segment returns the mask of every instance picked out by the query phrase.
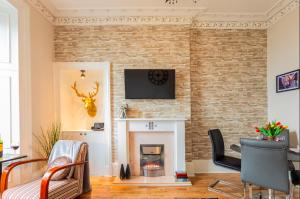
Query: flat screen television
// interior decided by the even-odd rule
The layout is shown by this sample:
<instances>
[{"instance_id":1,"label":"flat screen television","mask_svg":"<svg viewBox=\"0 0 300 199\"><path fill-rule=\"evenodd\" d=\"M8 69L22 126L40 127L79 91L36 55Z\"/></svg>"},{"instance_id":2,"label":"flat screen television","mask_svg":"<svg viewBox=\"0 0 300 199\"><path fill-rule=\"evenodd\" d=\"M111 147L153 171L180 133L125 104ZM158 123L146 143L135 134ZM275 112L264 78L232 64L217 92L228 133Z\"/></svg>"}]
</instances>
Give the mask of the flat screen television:
<instances>
[{"instance_id":1,"label":"flat screen television","mask_svg":"<svg viewBox=\"0 0 300 199\"><path fill-rule=\"evenodd\" d=\"M170 70L160 69L124 69L125 83L125 98L128 99L175 99L175 70L171 69Z\"/></svg>"}]
</instances>

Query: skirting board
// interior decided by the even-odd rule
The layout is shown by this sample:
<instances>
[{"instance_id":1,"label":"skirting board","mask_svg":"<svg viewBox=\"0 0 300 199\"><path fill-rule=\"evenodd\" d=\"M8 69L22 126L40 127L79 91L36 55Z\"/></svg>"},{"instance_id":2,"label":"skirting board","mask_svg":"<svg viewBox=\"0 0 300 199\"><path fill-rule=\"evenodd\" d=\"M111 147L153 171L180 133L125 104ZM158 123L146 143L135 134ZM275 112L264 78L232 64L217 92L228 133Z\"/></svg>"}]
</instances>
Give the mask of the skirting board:
<instances>
[{"instance_id":1,"label":"skirting board","mask_svg":"<svg viewBox=\"0 0 300 199\"><path fill-rule=\"evenodd\" d=\"M238 172L228 169L218 166L214 165L213 161L211 160L194 160L191 162L186 162L186 169L189 176L195 176L196 173L236 173ZM118 164L119 163L115 162L113 164L113 176L118 176L119 174L118 168Z\"/></svg>"},{"instance_id":2,"label":"skirting board","mask_svg":"<svg viewBox=\"0 0 300 199\"><path fill-rule=\"evenodd\" d=\"M236 173L238 172L229 169L218 166L215 165L212 160L194 160L191 162L186 162L186 168L189 176L193 176L197 173Z\"/></svg>"}]
</instances>

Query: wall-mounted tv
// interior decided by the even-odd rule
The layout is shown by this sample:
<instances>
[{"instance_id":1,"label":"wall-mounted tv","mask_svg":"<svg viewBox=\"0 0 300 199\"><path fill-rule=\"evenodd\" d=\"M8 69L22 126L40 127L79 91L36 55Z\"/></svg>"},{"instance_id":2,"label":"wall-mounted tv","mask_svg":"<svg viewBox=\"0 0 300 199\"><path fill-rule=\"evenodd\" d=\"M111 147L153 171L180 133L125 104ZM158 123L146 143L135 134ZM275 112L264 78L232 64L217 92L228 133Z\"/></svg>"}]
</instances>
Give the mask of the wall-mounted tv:
<instances>
[{"instance_id":1,"label":"wall-mounted tv","mask_svg":"<svg viewBox=\"0 0 300 199\"><path fill-rule=\"evenodd\" d=\"M124 69L125 83L125 98L128 99L175 99L175 70L171 69L170 70L160 69Z\"/></svg>"}]
</instances>

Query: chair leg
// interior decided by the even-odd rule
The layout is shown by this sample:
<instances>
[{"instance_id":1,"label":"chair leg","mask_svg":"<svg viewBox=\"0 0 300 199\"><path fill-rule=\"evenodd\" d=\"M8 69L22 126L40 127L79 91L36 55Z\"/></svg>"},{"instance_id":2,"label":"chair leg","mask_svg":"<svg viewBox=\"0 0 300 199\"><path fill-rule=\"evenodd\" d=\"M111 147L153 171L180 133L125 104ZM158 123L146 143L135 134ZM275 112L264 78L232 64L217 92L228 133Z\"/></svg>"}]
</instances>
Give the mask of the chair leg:
<instances>
[{"instance_id":1,"label":"chair leg","mask_svg":"<svg viewBox=\"0 0 300 199\"><path fill-rule=\"evenodd\" d=\"M247 191L247 185L248 184L244 183L243 190L243 199L246 199L247 195L246 197Z\"/></svg>"},{"instance_id":2,"label":"chair leg","mask_svg":"<svg viewBox=\"0 0 300 199\"><path fill-rule=\"evenodd\" d=\"M258 188L260 189L259 192L259 199L263 199L262 187Z\"/></svg>"},{"instance_id":3,"label":"chair leg","mask_svg":"<svg viewBox=\"0 0 300 199\"><path fill-rule=\"evenodd\" d=\"M292 199L293 199L294 189L295 186L291 183L290 188L289 198Z\"/></svg>"},{"instance_id":4,"label":"chair leg","mask_svg":"<svg viewBox=\"0 0 300 199\"><path fill-rule=\"evenodd\" d=\"M219 184L221 184L226 185L232 188L236 188L234 189L241 191L239 186L238 186L233 183L228 182L223 180L217 180L208 186L208 190L211 191L221 194L225 195L231 198L241 199L239 198L244 197L239 194L240 195L238 195L225 192L222 190L215 187Z\"/></svg>"},{"instance_id":5,"label":"chair leg","mask_svg":"<svg viewBox=\"0 0 300 199\"><path fill-rule=\"evenodd\" d=\"M272 189L268 189L269 195L269 199L275 199L274 195L274 191Z\"/></svg>"},{"instance_id":6,"label":"chair leg","mask_svg":"<svg viewBox=\"0 0 300 199\"><path fill-rule=\"evenodd\" d=\"M249 199L252 199L253 197L253 189L252 184L249 184Z\"/></svg>"}]
</instances>

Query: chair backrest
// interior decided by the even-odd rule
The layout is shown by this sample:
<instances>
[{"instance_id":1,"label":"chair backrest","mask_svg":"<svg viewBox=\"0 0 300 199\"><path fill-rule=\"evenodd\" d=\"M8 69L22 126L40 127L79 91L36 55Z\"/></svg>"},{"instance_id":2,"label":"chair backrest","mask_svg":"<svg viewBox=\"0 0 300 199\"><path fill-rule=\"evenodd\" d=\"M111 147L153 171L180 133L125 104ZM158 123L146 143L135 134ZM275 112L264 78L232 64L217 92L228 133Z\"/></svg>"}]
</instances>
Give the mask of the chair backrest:
<instances>
[{"instance_id":1,"label":"chair backrest","mask_svg":"<svg viewBox=\"0 0 300 199\"><path fill-rule=\"evenodd\" d=\"M221 131L218 129L210 129L208 132L208 134L210 138L212 146L212 151L213 161L215 161L219 159L224 157L225 150L223 137Z\"/></svg>"},{"instance_id":2,"label":"chair backrest","mask_svg":"<svg viewBox=\"0 0 300 199\"><path fill-rule=\"evenodd\" d=\"M67 156L73 160L71 161L75 163L77 162L81 162L88 161L88 155L87 157L88 151L88 147L87 143L81 141L69 140L61 140L57 141L53 148L48 161L49 163L53 161L56 158L62 156ZM89 167L88 163L85 164L81 166L77 166L73 167L72 168L68 177L69 178L73 178L79 180L81 191L80 189L80 193L82 192L83 184L83 178L85 170Z\"/></svg>"},{"instance_id":3,"label":"chair backrest","mask_svg":"<svg viewBox=\"0 0 300 199\"><path fill-rule=\"evenodd\" d=\"M76 162L82 162L86 161L86 156L88 148L88 145L86 144L82 144L80 148ZM80 179L81 177L81 173L82 173L81 171L82 167L75 167L74 173L73 177L76 179Z\"/></svg>"},{"instance_id":4,"label":"chair backrest","mask_svg":"<svg viewBox=\"0 0 300 199\"><path fill-rule=\"evenodd\" d=\"M83 187L84 175L85 169L89 169L85 167L89 167L89 166L87 162L84 166L79 166L75 167L74 174L73 173L73 178L79 180L80 189L80 193L84 192L83 191ZM76 162L81 162L88 161L87 156L88 150L88 146L86 143L81 145L78 156Z\"/></svg>"},{"instance_id":5,"label":"chair backrest","mask_svg":"<svg viewBox=\"0 0 300 199\"><path fill-rule=\"evenodd\" d=\"M284 142L265 141L250 139L241 139L241 180L244 182L260 186L266 188L281 191L287 194L289 193L289 180L288 167L287 152L287 148Z\"/></svg>"},{"instance_id":6,"label":"chair backrest","mask_svg":"<svg viewBox=\"0 0 300 199\"><path fill-rule=\"evenodd\" d=\"M282 133L278 136L282 142L284 142L287 147L291 146L290 145L289 136L289 129L284 129Z\"/></svg>"}]
</instances>

